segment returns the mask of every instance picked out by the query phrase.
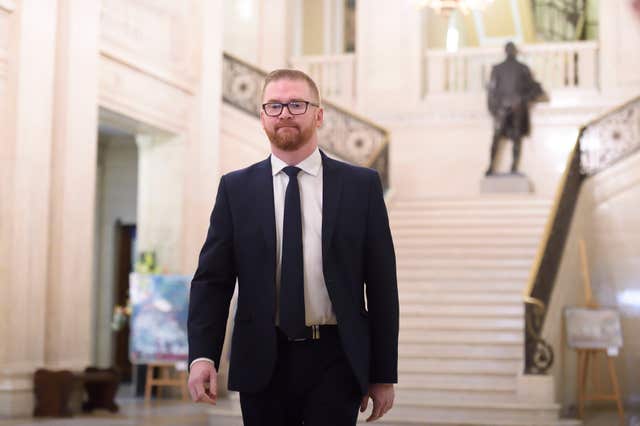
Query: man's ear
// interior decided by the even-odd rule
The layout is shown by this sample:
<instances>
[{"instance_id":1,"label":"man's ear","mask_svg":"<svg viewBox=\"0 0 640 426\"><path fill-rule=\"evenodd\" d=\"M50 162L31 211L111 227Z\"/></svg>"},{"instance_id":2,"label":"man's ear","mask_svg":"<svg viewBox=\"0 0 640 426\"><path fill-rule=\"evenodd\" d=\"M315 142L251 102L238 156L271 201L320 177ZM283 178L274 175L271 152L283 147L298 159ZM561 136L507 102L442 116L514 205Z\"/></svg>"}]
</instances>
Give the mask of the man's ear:
<instances>
[{"instance_id":1,"label":"man's ear","mask_svg":"<svg viewBox=\"0 0 640 426\"><path fill-rule=\"evenodd\" d=\"M263 110L260 110L260 118L261 124L264 130L265 126L265 115Z\"/></svg>"},{"instance_id":2,"label":"man's ear","mask_svg":"<svg viewBox=\"0 0 640 426\"><path fill-rule=\"evenodd\" d=\"M324 112L323 108L319 107L316 112L316 125L318 128L321 127L321 126L323 122L323 112Z\"/></svg>"}]
</instances>

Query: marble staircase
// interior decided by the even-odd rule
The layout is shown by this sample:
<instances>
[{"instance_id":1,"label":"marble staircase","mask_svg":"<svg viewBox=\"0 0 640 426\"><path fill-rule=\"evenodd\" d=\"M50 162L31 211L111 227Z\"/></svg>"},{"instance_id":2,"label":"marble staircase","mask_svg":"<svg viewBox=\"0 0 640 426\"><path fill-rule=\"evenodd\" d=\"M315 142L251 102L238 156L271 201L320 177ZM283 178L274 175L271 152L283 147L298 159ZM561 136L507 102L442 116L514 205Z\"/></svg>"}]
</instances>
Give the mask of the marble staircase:
<instances>
[{"instance_id":1,"label":"marble staircase","mask_svg":"<svg viewBox=\"0 0 640 426\"><path fill-rule=\"evenodd\" d=\"M573 421L560 421L558 417L559 405L526 400L518 396L518 378L523 369L523 340L524 313L522 296L551 205L551 200L524 196L502 196L462 199L398 199L390 204L390 222L396 248L401 311L399 353L399 381L395 406L380 425L543 425L580 424Z\"/></svg>"}]
</instances>

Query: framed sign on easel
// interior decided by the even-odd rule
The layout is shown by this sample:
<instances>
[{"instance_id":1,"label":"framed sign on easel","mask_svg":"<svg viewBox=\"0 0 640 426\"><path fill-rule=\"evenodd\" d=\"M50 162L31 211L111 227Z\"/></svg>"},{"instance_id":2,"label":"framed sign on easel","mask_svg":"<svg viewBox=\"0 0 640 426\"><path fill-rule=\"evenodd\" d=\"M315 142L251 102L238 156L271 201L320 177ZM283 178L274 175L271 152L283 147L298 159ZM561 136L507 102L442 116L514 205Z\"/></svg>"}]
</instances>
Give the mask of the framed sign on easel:
<instances>
[{"instance_id":1,"label":"framed sign on easel","mask_svg":"<svg viewBox=\"0 0 640 426\"><path fill-rule=\"evenodd\" d=\"M586 401L615 401L621 423L624 423L624 413L619 385L614 363L614 359L618 354L623 345L620 318L618 311L611 309L605 309L600 307L593 297L584 240L580 240L579 244L580 250L581 266L586 302L584 307L568 307L564 310L567 341L569 347L576 350L578 357L578 413L580 418L584 418L584 405ZM610 393L604 390L601 381L600 366L602 358L605 360L611 385ZM589 377L592 383L592 390L588 389Z\"/></svg>"}]
</instances>

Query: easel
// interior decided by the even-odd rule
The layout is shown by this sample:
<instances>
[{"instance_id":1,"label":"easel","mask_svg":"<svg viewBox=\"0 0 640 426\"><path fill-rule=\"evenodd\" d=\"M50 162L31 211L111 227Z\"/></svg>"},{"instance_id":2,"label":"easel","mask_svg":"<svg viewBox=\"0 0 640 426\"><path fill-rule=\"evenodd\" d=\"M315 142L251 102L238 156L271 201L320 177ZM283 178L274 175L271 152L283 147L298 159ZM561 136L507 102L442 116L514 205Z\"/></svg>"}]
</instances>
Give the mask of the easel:
<instances>
[{"instance_id":1,"label":"easel","mask_svg":"<svg viewBox=\"0 0 640 426\"><path fill-rule=\"evenodd\" d=\"M583 349L577 348L578 362L578 415L581 420L584 416L584 405L585 401L614 401L616 402L620 423L624 424L624 413L614 361L606 349ZM593 297L587 259L586 248L584 240L580 238L579 245L582 274L587 308L594 309L600 307ZM602 390L600 379L600 370L598 362L598 355L603 355L606 360L613 393L608 394ZM594 389L593 393L587 395L587 377L591 375L592 384ZM589 368L591 363L591 371Z\"/></svg>"},{"instance_id":2,"label":"easel","mask_svg":"<svg viewBox=\"0 0 640 426\"><path fill-rule=\"evenodd\" d=\"M180 388L183 402L188 400L187 378L187 374L186 370L178 370L175 363L148 363L147 367L145 387L145 395L144 399L145 403L149 402L151 397L152 387L155 386L159 388L166 387L176 387ZM159 370L159 377L154 379L154 371L157 367ZM172 373L174 370L177 374L172 377Z\"/></svg>"}]
</instances>

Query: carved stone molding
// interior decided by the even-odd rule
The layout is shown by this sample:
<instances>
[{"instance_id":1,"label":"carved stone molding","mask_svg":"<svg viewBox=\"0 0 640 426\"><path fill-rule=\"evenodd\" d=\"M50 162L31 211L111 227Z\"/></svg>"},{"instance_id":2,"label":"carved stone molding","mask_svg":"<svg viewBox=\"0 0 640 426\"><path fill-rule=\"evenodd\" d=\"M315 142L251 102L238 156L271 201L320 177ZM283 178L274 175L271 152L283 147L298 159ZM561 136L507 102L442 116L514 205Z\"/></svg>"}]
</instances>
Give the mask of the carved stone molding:
<instances>
[{"instance_id":1,"label":"carved stone molding","mask_svg":"<svg viewBox=\"0 0 640 426\"><path fill-rule=\"evenodd\" d=\"M586 127L583 132L580 140L582 152L581 164L583 173L590 176L603 170L640 149L640 97L632 101L612 112Z\"/></svg>"},{"instance_id":2,"label":"carved stone molding","mask_svg":"<svg viewBox=\"0 0 640 426\"><path fill-rule=\"evenodd\" d=\"M15 2L11 0L0 0L0 12L10 13L14 11L15 9Z\"/></svg>"},{"instance_id":3,"label":"carved stone molding","mask_svg":"<svg viewBox=\"0 0 640 426\"><path fill-rule=\"evenodd\" d=\"M101 52L105 55L126 63L139 70L185 91L192 93L198 79L200 45L198 35L200 31L198 3L193 0L185 0L177 2L172 0L138 0L134 2L126 0L103 0L101 14Z\"/></svg>"},{"instance_id":4,"label":"carved stone molding","mask_svg":"<svg viewBox=\"0 0 640 426\"><path fill-rule=\"evenodd\" d=\"M541 306L529 303L525 303L525 374L546 374L549 369L552 365L554 360L554 355L553 348L541 337L545 316L545 308Z\"/></svg>"},{"instance_id":5,"label":"carved stone molding","mask_svg":"<svg viewBox=\"0 0 640 426\"><path fill-rule=\"evenodd\" d=\"M164 83L150 76L108 57L102 56L100 60L99 93L99 106L133 118L149 125L171 133L183 133L188 126L189 109L192 99L190 95L175 87Z\"/></svg>"}]
</instances>

